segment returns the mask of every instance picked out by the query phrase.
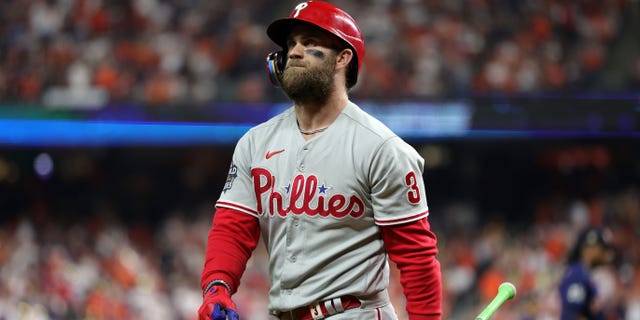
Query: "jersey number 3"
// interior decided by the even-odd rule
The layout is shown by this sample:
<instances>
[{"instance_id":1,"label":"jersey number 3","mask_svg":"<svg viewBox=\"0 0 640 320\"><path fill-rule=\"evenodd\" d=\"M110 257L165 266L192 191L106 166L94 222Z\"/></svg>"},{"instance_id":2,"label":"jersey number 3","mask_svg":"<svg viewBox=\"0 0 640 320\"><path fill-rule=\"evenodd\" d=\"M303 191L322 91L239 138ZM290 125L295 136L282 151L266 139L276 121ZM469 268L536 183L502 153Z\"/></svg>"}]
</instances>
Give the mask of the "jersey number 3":
<instances>
[{"instance_id":1,"label":"jersey number 3","mask_svg":"<svg viewBox=\"0 0 640 320\"><path fill-rule=\"evenodd\" d=\"M405 184L408 188L409 186L409 191L407 193L407 198L410 203L414 205L419 203L421 199L421 196L418 184L418 180L416 176L415 172L411 171L405 177Z\"/></svg>"}]
</instances>

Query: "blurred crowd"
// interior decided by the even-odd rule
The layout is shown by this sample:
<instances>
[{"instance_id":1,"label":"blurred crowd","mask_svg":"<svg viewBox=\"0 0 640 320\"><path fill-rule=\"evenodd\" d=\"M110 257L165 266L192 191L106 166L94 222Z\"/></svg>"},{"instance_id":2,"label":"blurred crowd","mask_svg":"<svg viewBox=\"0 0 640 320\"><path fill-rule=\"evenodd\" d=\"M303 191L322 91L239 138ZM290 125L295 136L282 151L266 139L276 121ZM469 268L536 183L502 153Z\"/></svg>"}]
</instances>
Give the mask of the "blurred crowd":
<instances>
[{"instance_id":1,"label":"blurred crowd","mask_svg":"<svg viewBox=\"0 0 640 320\"><path fill-rule=\"evenodd\" d=\"M265 34L266 26L275 19L289 14L296 2L255 0L220 1L190 0L9 0L0 2L0 101L65 106L99 107L109 103L128 102L199 105L214 101L262 102L285 99L280 91L269 86L263 61L267 53L276 49ZM486 0L415 1L365 0L352 1L333 1L353 15L363 30L367 47L366 62L353 98L385 100L455 97L498 92L512 94L582 92L628 92L640 89L640 44L637 39L640 22L639 4L636 0L532 1Z\"/></svg>"},{"instance_id":2,"label":"blurred crowd","mask_svg":"<svg viewBox=\"0 0 640 320\"><path fill-rule=\"evenodd\" d=\"M214 203L223 182L231 149L184 148L180 149L76 150L56 150L40 153L29 150L2 153L0 159L0 319L175 319L194 320L201 301L199 280ZM610 264L597 269L594 276L607 310L607 319L639 319L640 313L640 199L638 152L620 146L571 147L523 148L511 147L508 154L521 154L515 158L500 156L496 150L458 152L450 148L454 158L468 159L484 169L475 171L463 163L427 168L426 181L430 190L431 225L438 236L444 288L444 319L472 319L494 296L501 281L511 281L518 289L517 297L503 306L493 318L514 320L557 319L559 305L556 288L565 266L567 254L579 230L588 225L606 226L612 231L615 254ZM245 320L267 320L268 274L265 248L260 244L250 261L235 299ZM392 268L391 293L394 304L402 320L404 302L396 268ZM31 159L42 159L44 153L53 161L48 170L29 163ZM503 158L498 167L489 165L496 156ZM487 194L496 197L484 205ZM460 181L457 172L462 172L466 181ZM471 196L466 193L474 187L478 188ZM533 164L521 159L536 158ZM511 201L515 206L499 207Z\"/></svg>"}]
</instances>

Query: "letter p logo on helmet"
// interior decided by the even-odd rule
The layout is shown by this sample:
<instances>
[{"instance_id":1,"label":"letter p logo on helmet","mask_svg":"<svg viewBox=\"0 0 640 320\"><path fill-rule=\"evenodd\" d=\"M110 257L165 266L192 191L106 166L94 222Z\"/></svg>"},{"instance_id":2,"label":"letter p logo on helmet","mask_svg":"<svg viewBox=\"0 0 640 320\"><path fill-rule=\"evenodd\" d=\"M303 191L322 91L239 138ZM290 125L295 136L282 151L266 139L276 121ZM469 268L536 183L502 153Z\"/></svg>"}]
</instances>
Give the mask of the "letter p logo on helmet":
<instances>
[{"instance_id":1,"label":"letter p logo on helmet","mask_svg":"<svg viewBox=\"0 0 640 320\"><path fill-rule=\"evenodd\" d=\"M295 7L295 8L292 15L293 18L297 18L300 13L300 11L309 6L307 2L303 2L299 4Z\"/></svg>"}]
</instances>

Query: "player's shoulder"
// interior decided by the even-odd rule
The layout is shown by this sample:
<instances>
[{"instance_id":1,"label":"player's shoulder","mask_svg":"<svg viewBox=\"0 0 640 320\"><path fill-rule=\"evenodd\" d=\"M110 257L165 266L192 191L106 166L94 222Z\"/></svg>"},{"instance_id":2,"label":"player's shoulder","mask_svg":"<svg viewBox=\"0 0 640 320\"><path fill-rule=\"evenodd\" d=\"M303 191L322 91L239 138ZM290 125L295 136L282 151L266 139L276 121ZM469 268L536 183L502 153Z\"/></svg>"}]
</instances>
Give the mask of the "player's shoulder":
<instances>
[{"instance_id":1,"label":"player's shoulder","mask_svg":"<svg viewBox=\"0 0 640 320\"><path fill-rule=\"evenodd\" d=\"M284 121L291 118L291 117L295 117L294 107L291 106L285 110L277 115L253 127L249 132L260 133L266 131L264 130L269 130L273 129L279 125Z\"/></svg>"},{"instance_id":2,"label":"player's shoulder","mask_svg":"<svg viewBox=\"0 0 640 320\"><path fill-rule=\"evenodd\" d=\"M419 157L417 151L382 122L352 102L349 103L342 113L352 122L350 127L355 127L358 132L358 136L366 135L367 139L359 140L361 144L367 141L369 146L373 148L377 153L384 152L391 154L403 154L410 157Z\"/></svg>"},{"instance_id":3,"label":"player's shoulder","mask_svg":"<svg viewBox=\"0 0 640 320\"><path fill-rule=\"evenodd\" d=\"M371 137L377 138L381 141L385 141L391 138L398 137L395 133L383 123L379 120L362 109L353 102L349 102L342 113L361 130L368 134Z\"/></svg>"},{"instance_id":4,"label":"player's shoulder","mask_svg":"<svg viewBox=\"0 0 640 320\"><path fill-rule=\"evenodd\" d=\"M295 117L295 114L293 106L291 106L279 114L263 122L256 125L247 131L241 140L245 140L254 138L265 137L269 135L273 132L286 121L292 117Z\"/></svg>"}]
</instances>

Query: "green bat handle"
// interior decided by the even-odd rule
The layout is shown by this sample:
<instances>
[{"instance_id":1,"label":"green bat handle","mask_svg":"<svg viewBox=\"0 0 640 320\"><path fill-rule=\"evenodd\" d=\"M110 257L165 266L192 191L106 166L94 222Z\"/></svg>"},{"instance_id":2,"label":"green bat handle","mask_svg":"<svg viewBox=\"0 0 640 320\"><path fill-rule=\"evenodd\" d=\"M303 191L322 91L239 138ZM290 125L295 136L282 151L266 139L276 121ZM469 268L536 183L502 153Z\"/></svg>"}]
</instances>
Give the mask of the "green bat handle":
<instances>
[{"instance_id":1,"label":"green bat handle","mask_svg":"<svg viewBox=\"0 0 640 320\"><path fill-rule=\"evenodd\" d=\"M516 295L516 288L512 283L508 282L504 282L499 286L498 293L485 309L477 316L475 320L488 320L503 303L508 300L512 298Z\"/></svg>"}]
</instances>

